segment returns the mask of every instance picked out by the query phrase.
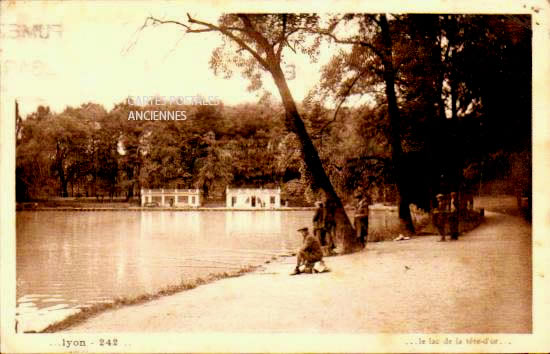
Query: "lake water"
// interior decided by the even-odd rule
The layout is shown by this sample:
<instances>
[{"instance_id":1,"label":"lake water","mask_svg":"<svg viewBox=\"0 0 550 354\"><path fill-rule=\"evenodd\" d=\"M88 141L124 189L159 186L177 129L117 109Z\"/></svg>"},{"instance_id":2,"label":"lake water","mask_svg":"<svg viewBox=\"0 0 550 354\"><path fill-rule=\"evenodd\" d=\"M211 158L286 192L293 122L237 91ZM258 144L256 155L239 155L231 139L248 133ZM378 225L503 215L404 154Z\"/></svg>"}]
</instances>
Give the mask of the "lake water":
<instances>
[{"instance_id":1,"label":"lake water","mask_svg":"<svg viewBox=\"0 0 550 354\"><path fill-rule=\"evenodd\" d=\"M299 227L311 226L312 210L299 211L96 211L86 212L48 211L27 211L17 212L17 266L17 312L19 331L40 330L84 307L103 302L109 302L118 297L133 297L148 293L155 293L163 288L210 274L236 271L247 265L259 265L277 255L287 254L297 249L301 243L301 238L296 231ZM374 218L375 224L387 225L386 219Z\"/></svg>"}]
</instances>

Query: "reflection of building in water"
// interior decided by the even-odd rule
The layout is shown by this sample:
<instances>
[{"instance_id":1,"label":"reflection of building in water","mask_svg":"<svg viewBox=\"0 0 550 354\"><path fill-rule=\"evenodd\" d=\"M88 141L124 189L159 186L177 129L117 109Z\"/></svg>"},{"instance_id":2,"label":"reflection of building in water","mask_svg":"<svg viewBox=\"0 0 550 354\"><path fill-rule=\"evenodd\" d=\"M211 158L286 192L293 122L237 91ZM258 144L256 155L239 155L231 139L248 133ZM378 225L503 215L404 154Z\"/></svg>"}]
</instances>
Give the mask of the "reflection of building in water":
<instances>
[{"instance_id":1,"label":"reflection of building in water","mask_svg":"<svg viewBox=\"0 0 550 354\"><path fill-rule=\"evenodd\" d=\"M274 189L252 188L238 188L234 189L226 188L226 207L231 208L261 209L264 208L280 208L281 204L280 197L281 188Z\"/></svg>"},{"instance_id":2,"label":"reflection of building in water","mask_svg":"<svg viewBox=\"0 0 550 354\"><path fill-rule=\"evenodd\" d=\"M199 207L201 204L201 197L199 189L141 189L141 206L154 205L168 207L172 206L185 207Z\"/></svg>"},{"instance_id":3,"label":"reflection of building in water","mask_svg":"<svg viewBox=\"0 0 550 354\"><path fill-rule=\"evenodd\" d=\"M250 234L254 235L267 234L271 235L275 234L279 236L282 233L281 228L281 213L277 211L256 212L238 211L233 212L226 212L226 222L225 227L226 235L236 235Z\"/></svg>"},{"instance_id":4,"label":"reflection of building in water","mask_svg":"<svg viewBox=\"0 0 550 354\"><path fill-rule=\"evenodd\" d=\"M198 234L201 232L200 227L200 216L201 212L197 211L179 212L169 212L165 213L149 212L144 211L139 214L140 236L147 239L156 237L156 235L166 235L169 237L177 239L183 237L187 238Z\"/></svg>"}]
</instances>

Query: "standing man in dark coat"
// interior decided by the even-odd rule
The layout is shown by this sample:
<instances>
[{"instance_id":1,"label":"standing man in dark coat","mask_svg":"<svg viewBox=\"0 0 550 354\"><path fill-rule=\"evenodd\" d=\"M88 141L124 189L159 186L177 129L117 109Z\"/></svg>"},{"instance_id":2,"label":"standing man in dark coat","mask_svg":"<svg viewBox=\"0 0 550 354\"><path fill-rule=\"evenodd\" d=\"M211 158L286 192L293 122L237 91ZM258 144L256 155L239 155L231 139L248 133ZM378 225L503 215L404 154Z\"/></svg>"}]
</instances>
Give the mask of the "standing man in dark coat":
<instances>
[{"instance_id":1,"label":"standing man in dark coat","mask_svg":"<svg viewBox=\"0 0 550 354\"><path fill-rule=\"evenodd\" d=\"M317 203L316 204L317 208L315 211L313 218L314 235L318 238L319 242L323 245L325 244L325 212L324 208L323 203L319 202Z\"/></svg>"},{"instance_id":2,"label":"standing man in dark coat","mask_svg":"<svg viewBox=\"0 0 550 354\"><path fill-rule=\"evenodd\" d=\"M334 202L328 199L325 203L324 214L324 229L326 241L326 245L322 243L322 246L327 246L327 253L331 254L335 248L336 229L335 214L335 207Z\"/></svg>"},{"instance_id":3,"label":"standing man in dark coat","mask_svg":"<svg viewBox=\"0 0 550 354\"><path fill-rule=\"evenodd\" d=\"M368 212L369 198L360 194L356 194L356 198L358 201L354 219L354 224L356 232L356 236L359 240L363 246L365 245L368 237Z\"/></svg>"},{"instance_id":4,"label":"standing man in dark coat","mask_svg":"<svg viewBox=\"0 0 550 354\"><path fill-rule=\"evenodd\" d=\"M451 240L458 240L459 232L459 216L460 208L458 196L457 192L451 192L450 195L451 198L450 203L450 207L449 222L450 226Z\"/></svg>"},{"instance_id":5,"label":"standing man in dark coat","mask_svg":"<svg viewBox=\"0 0 550 354\"><path fill-rule=\"evenodd\" d=\"M437 228L438 232L441 236L440 240L441 242L445 241L446 232L447 216L448 212L447 209L447 205L444 194L436 194L437 203L437 207L433 210L432 214L433 222L434 226Z\"/></svg>"}]
</instances>

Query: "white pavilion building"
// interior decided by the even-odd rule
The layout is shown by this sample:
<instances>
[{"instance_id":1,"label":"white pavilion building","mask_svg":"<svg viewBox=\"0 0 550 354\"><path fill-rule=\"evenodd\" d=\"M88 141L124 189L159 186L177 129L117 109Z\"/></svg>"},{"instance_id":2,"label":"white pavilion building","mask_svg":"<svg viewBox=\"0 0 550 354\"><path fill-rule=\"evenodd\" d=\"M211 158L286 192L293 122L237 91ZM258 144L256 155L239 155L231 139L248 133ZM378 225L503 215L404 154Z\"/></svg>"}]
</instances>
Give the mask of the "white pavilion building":
<instances>
[{"instance_id":1,"label":"white pavilion building","mask_svg":"<svg viewBox=\"0 0 550 354\"><path fill-rule=\"evenodd\" d=\"M273 189L255 188L226 188L226 207L233 209L266 209L281 208L281 197L280 199L281 192L280 188Z\"/></svg>"},{"instance_id":2,"label":"white pavilion building","mask_svg":"<svg viewBox=\"0 0 550 354\"><path fill-rule=\"evenodd\" d=\"M201 207L201 194L199 189L141 189L141 206L156 205L164 207Z\"/></svg>"}]
</instances>

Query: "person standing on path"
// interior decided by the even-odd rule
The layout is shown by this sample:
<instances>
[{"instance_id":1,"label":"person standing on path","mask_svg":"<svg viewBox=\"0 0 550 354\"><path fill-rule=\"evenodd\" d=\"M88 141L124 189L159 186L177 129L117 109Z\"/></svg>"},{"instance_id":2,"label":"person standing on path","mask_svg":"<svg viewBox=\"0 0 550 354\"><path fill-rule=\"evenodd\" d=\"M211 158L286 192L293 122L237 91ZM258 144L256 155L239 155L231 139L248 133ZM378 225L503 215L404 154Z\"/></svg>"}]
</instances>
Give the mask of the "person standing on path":
<instances>
[{"instance_id":1,"label":"person standing on path","mask_svg":"<svg viewBox=\"0 0 550 354\"><path fill-rule=\"evenodd\" d=\"M441 237L439 240L441 242L445 241L446 232L447 216L447 205L444 194L436 194L437 203L437 207L433 209L432 215L433 223Z\"/></svg>"},{"instance_id":2,"label":"person standing on path","mask_svg":"<svg viewBox=\"0 0 550 354\"><path fill-rule=\"evenodd\" d=\"M460 208L459 204L458 195L456 192L450 192L450 212L449 217L450 233L451 233L450 240L458 240L459 232L459 214Z\"/></svg>"},{"instance_id":3,"label":"person standing on path","mask_svg":"<svg viewBox=\"0 0 550 354\"><path fill-rule=\"evenodd\" d=\"M326 245L322 243L322 246L327 246L327 252L329 255L332 254L334 249L336 248L335 243L336 231L335 212L335 208L334 203L330 200L325 201L324 214L324 229L326 241Z\"/></svg>"},{"instance_id":4,"label":"person standing on path","mask_svg":"<svg viewBox=\"0 0 550 354\"><path fill-rule=\"evenodd\" d=\"M357 207L354 218L354 224L356 232L356 236L364 247L367 241L368 235L368 212L369 198L361 194L357 194L355 199L358 199Z\"/></svg>"},{"instance_id":5,"label":"person standing on path","mask_svg":"<svg viewBox=\"0 0 550 354\"><path fill-rule=\"evenodd\" d=\"M317 208L315 211L313 218L313 232L318 239L322 246L325 244L325 210L322 202L316 203Z\"/></svg>"}]
</instances>

